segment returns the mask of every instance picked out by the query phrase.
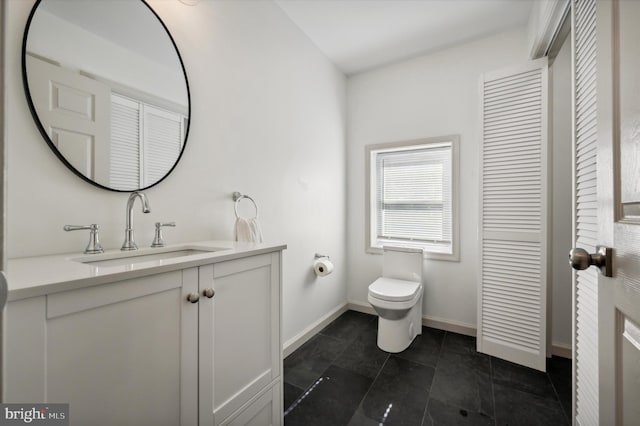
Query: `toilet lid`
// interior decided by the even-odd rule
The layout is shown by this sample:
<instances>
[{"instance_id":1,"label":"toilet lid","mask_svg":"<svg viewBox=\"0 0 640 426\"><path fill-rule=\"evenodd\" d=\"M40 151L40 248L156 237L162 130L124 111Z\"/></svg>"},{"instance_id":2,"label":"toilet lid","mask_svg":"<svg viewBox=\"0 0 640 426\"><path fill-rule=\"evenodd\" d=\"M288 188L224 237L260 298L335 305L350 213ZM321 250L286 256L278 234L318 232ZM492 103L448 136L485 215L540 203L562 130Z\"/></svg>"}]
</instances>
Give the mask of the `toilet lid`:
<instances>
[{"instance_id":1,"label":"toilet lid","mask_svg":"<svg viewBox=\"0 0 640 426\"><path fill-rule=\"evenodd\" d=\"M404 301L411 300L419 290L420 286L419 282L380 277L369 286L369 293L376 298L389 301Z\"/></svg>"}]
</instances>

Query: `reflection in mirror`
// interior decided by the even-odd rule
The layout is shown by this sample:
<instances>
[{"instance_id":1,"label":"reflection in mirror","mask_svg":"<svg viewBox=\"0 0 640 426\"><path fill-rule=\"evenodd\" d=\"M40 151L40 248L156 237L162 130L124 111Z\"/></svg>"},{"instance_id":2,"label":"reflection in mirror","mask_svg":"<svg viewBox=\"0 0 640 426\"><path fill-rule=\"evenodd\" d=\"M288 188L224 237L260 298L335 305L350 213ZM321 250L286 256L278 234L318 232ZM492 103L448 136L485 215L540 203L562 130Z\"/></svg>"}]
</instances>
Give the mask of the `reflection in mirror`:
<instances>
[{"instance_id":1,"label":"reflection in mirror","mask_svg":"<svg viewBox=\"0 0 640 426\"><path fill-rule=\"evenodd\" d=\"M23 77L30 106L41 132L56 154L77 174L98 186L118 191L134 191L155 185L170 173L181 156L187 138L190 110L188 85L182 62L172 38L156 14L141 0L39 0L33 8L25 33L23 48Z\"/></svg>"}]
</instances>

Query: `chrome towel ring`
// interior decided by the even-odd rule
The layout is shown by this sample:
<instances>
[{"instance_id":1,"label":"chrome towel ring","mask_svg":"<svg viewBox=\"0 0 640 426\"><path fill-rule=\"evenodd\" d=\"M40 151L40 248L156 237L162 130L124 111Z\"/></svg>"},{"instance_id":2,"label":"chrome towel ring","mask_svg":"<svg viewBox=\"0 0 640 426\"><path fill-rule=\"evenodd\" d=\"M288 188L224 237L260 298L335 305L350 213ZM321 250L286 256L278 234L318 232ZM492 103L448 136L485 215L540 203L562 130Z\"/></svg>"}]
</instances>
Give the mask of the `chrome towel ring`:
<instances>
[{"instance_id":1,"label":"chrome towel ring","mask_svg":"<svg viewBox=\"0 0 640 426\"><path fill-rule=\"evenodd\" d=\"M233 199L235 203L234 207L234 211L236 216L236 218L240 218L239 214L238 213L238 206L241 200L243 199L247 199L251 201L252 202L255 209L255 214L254 218L258 218L258 208L257 204L250 196L242 194L241 193L236 191L232 195Z\"/></svg>"}]
</instances>

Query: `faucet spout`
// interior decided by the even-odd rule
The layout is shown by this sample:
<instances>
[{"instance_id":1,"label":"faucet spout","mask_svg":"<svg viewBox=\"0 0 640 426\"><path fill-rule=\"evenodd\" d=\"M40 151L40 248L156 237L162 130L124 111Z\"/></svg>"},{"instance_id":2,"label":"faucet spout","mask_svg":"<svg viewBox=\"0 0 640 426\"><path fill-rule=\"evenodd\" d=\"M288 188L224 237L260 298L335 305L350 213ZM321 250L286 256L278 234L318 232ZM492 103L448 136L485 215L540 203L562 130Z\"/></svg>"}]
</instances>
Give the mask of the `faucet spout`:
<instances>
[{"instance_id":1,"label":"faucet spout","mask_svg":"<svg viewBox=\"0 0 640 426\"><path fill-rule=\"evenodd\" d=\"M129 197L127 203L127 212L130 217L133 206L137 197L140 199L142 206L142 213L150 213L151 211L149 204L148 199L144 193L140 192L133 192Z\"/></svg>"},{"instance_id":2,"label":"faucet spout","mask_svg":"<svg viewBox=\"0 0 640 426\"><path fill-rule=\"evenodd\" d=\"M148 199L144 193L140 192L132 192L128 199L126 206L126 216L125 239L123 244L120 250L135 250L138 248L134 240L133 217L133 206L137 198L139 198L142 206L142 213L150 213L151 211Z\"/></svg>"}]
</instances>

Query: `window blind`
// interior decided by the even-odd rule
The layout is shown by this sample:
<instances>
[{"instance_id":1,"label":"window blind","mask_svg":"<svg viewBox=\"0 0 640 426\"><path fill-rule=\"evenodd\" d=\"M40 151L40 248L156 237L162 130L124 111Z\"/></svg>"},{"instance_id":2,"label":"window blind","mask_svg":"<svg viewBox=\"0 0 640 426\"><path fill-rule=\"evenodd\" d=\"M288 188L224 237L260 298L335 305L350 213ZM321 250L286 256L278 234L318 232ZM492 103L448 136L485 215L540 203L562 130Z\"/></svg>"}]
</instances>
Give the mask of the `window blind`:
<instances>
[{"instance_id":1,"label":"window blind","mask_svg":"<svg viewBox=\"0 0 640 426\"><path fill-rule=\"evenodd\" d=\"M390 242L422 247L426 243L442 247L438 248L431 247L436 251L450 253L452 236L451 144L440 144L436 147L425 147L407 150L396 150L376 153L376 239L379 246Z\"/></svg>"}]
</instances>

